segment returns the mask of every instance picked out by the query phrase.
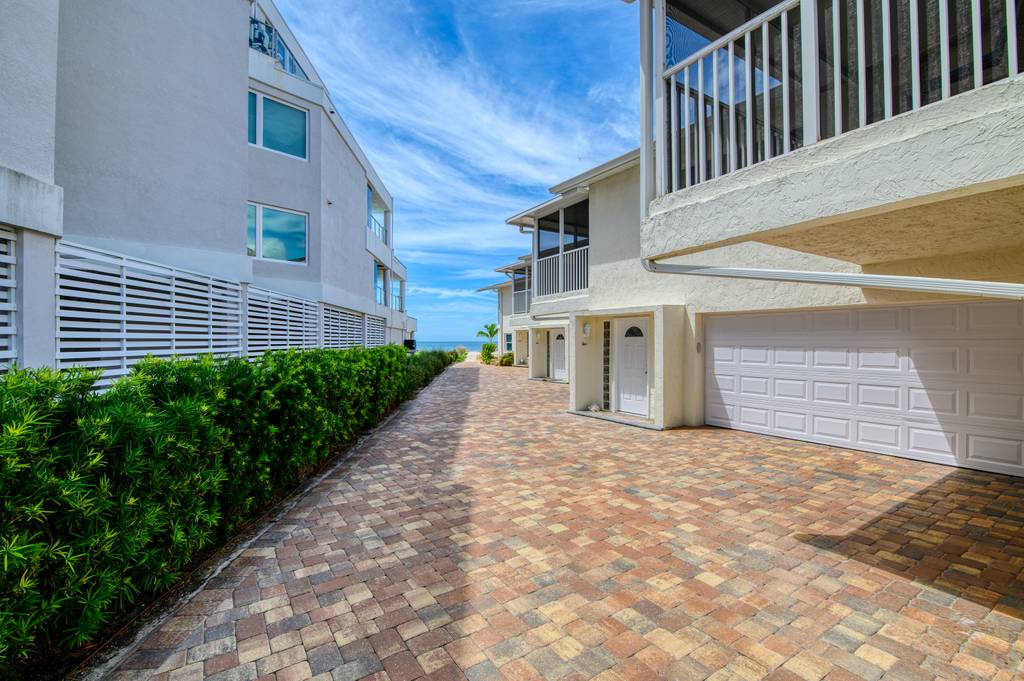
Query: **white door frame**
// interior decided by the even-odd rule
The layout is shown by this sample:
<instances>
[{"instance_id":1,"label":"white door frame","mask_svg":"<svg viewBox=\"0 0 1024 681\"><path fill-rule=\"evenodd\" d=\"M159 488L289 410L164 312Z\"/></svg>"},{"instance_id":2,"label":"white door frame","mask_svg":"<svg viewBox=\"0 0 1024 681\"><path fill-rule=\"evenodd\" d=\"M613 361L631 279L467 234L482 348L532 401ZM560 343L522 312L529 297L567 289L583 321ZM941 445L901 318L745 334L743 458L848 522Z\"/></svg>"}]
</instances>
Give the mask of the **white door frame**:
<instances>
[{"instance_id":1,"label":"white door frame","mask_svg":"<svg viewBox=\"0 0 1024 681\"><path fill-rule=\"evenodd\" d=\"M555 328L547 330L547 376L549 380L564 381L568 379L568 359L567 355L568 349L567 329L561 328ZM552 350L554 338L553 339L552 334L558 335L559 333L563 335L562 346L562 370L566 376L559 378L554 376L552 357L554 356Z\"/></svg>"},{"instance_id":2,"label":"white door frame","mask_svg":"<svg viewBox=\"0 0 1024 681\"><path fill-rule=\"evenodd\" d=\"M641 415L646 418L650 418L650 399L651 395L650 374L651 353L650 334L651 319L647 317L630 317L626 318L616 318L613 322L613 340L611 349L614 367L613 374L612 399L612 407L614 412L621 412L619 392L621 384L620 372L622 364L620 357L622 345L620 340L626 328L630 326L640 326L644 333L645 343L645 360L646 364L645 373L647 386L646 413Z\"/></svg>"}]
</instances>

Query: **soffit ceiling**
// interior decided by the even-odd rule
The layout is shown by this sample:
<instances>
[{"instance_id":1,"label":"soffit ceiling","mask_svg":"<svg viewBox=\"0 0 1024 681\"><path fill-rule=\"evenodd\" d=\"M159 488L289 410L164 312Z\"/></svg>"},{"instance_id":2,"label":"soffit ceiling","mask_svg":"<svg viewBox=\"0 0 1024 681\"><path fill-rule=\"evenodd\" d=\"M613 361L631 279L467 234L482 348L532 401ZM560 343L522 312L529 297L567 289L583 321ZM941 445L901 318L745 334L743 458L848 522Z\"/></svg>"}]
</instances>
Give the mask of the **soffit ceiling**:
<instances>
[{"instance_id":1,"label":"soffit ceiling","mask_svg":"<svg viewBox=\"0 0 1024 681\"><path fill-rule=\"evenodd\" d=\"M966 196L815 227L778 232L773 235L754 236L753 240L803 252L847 261L863 265L926 257L933 257L1024 246L1024 187L1019 186Z\"/></svg>"},{"instance_id":2,"label":"soffit ceiling","mask_svg":"<svg viewBox=\"0 0 1024 681\"><path fill-rule=\"evenodd\" d=\"M668 0L667 12L670 17L710 40L714 40L735 29L778 4L778 0Z\"/></svg>"}]
</instances>

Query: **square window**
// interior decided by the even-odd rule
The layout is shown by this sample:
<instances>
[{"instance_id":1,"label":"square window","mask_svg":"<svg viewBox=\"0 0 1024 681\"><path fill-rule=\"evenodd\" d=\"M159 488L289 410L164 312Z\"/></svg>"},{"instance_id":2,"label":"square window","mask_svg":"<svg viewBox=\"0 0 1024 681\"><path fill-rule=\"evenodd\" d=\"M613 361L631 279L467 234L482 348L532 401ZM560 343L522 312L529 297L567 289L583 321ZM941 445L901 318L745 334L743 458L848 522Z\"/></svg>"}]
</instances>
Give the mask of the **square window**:
<instances>
[{"instance_id":1,"label":"square window","mask_svg":"<svg viewBox=\"0 0 1024 681\"><path fill-rule=\"evenodd\" d=\"M267 259L282 260L290 262L302 263L306 262L306 219L304 215L263 207L261 250L261 257Z\"/></svg>"},{"instance_id":2,"label":"square window","mask_svg":"<svg viewBox=\"0 0 1024 681\"><path fill-rule=\"evenodd\" d=\"M307 262L307 244L308 220L305 214L248 203L247 211L246 252L248 256L271 260L275 260L303 264Z\"/></svg>"},{"instance_id":3,"label":"square window","mask_svg":"<svg viewBox=\"0 0 1024 681\"><path fill-rule=\"evenodd\" d=\"M263 115L262 126L262 146L274 150L301 158L306 158L307 135L306 126L306 112L301 110L264 97L262 111Z\"/></svg>"}]
</instances>

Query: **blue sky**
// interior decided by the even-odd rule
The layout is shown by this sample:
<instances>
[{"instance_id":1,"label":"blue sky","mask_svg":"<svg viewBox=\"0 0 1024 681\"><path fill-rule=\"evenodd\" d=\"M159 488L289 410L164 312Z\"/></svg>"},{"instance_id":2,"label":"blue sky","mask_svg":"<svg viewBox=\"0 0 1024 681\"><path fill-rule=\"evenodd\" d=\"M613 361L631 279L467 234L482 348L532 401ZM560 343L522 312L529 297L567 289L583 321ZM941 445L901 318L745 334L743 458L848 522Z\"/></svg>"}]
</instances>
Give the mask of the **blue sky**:
<instances>
[{"instance_id":1,"label":"blue sky","mask_svg":"<svg viewBox=\"0 0 1024 681\"><path fill-rule=\"evenodd\" d=\"M333 100L395 199L395 246L410 272L408 309L418 320L421 340L471 340L482 324L496 320L495 293L475 293L476 288L500 279L493 269L530 250L528 238L503 222L510 216L548 198L549 186L638 146L638 21L636 5L613 0L279 0L277 4L331 92Z\"/></svg>"}]
</instances>

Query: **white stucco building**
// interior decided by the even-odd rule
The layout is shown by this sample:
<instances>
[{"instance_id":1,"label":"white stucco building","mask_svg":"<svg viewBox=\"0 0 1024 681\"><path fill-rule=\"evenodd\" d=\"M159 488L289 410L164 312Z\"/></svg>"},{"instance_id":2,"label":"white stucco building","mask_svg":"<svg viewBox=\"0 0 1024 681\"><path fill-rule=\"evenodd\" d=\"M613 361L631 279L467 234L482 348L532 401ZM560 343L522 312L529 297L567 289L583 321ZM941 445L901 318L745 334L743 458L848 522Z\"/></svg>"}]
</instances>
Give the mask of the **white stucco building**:
<instances>
[{"instance_id":1,"label":"white stucco building","mask_svg":"<svg viewBox=\"0 0 1024 681\"><path fill-rule=\"evenodd\" d=\"M552 187L553 197L507 221L532 235L529 312L518 318L529 334L530 377L552 379L564 364L571 412L655 428L708 424L960 466L1024 475L1024 159L1024 84L1020 74L1019 22L1013 3L983 2L983 16L948 17L912 4L878 0L858 16L856 3L790 0L781 4L726 0L642 0L640 8L642 92L641 148Z\"/></svg>"},{"instance_id":2,"label":"white stucco building","mask_svg":"<svg viewBox=\"0 0 1024 681\"><path fill-rule=\"evenodd\" d=\"M6 357L24 365L83 363L123 371L137 355L198 351L197 335L207 335L206 350L248 352L274 347L400 343L413 336L417 323L405 313L406 268L394 255L393 199L344 122L316 70L271 0L185 1L169 10L160 4L125 2L97 3L13 0L6 3L0 29L9 49L0 60L3 97L0 106L0 221L10 230L18 274L15 344ZM202 302L175 311L185 279L203 288ZM144 303L131 278L153 275L161 280ZM120 328L84 324L82 318L111 321L116 314ZM217 309L204 317L195 307Z\"/></svg>"}]
</instances>

